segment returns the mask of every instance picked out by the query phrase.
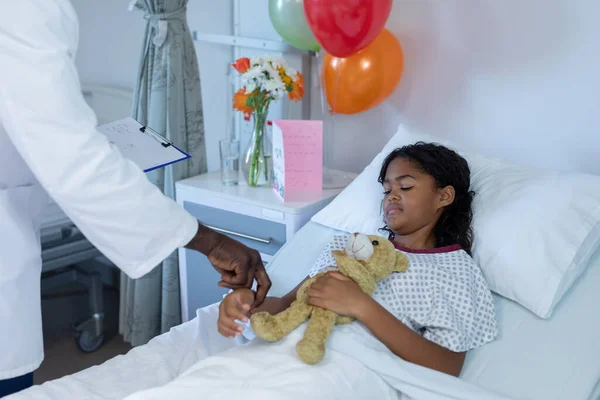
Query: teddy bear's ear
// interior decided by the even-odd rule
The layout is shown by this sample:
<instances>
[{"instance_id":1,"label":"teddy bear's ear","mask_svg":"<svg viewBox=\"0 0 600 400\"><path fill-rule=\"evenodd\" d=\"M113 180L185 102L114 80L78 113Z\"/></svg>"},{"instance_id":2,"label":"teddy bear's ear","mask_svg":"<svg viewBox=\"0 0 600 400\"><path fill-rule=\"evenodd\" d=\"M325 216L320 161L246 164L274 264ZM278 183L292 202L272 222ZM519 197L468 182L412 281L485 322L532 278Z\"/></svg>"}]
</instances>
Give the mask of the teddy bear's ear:
<instances>
[{"instance_id":1,"label":"teddy bear's ear","mask_svg":"<svg viewBox=\"0 0 600 400\"><path fill-rule=\"evenodd\" d=\"M400 252L396 252L396 261L394 271L397 272L405 272L408 268L408 259L405 254L404 254Z\"/></svg>"}]
</instances>

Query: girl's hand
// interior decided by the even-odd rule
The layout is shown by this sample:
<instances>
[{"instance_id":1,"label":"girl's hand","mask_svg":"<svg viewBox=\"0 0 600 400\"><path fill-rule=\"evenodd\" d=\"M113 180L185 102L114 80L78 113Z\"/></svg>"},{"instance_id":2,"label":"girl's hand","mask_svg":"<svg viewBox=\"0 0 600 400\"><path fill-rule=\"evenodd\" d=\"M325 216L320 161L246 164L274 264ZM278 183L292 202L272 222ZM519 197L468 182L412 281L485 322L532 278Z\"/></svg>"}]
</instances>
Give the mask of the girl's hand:
<instances>
[{"instance_id":1,"label":"girl's hand","mask_svg":"<svg viewBox=\"0 0 600 400\"><path fill-rule=\"evenodd\" d=\"M365 294L353 280L337 272L330 272L313 283L307 292L309 304L329 310L341 315L359 319L359 316L363 314L363 310L369 303L372 298Z\"/></svg>"},{"instance_id":2,"label":"girl's hand","mask_svg":"<svg viewBox=\"0 0 600 400\"><path fill-rule=\"evenodd\" d=\"M243 288L241 289L237 289L225 297L219 306L218 331L224 336L231 338L238 336L243 332L244 327L241 325L235 322L235 320L247 322L251 306L255 299L255 295L253 291L249 289Z\"/></svg>"}]
</instances>

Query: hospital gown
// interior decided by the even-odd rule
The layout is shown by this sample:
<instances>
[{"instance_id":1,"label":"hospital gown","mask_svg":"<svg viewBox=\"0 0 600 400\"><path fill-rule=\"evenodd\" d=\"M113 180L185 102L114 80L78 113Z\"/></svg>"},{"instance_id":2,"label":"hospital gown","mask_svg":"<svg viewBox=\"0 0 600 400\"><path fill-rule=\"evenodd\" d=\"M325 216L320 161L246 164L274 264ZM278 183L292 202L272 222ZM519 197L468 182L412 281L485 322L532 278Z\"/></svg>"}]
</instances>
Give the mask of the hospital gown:
<instances>
[{"instance_id":1,"label":"hospital gown","mask_svg":"<svg viewBox=\"0 0 600 400\"><path fill-rule=\"evenodd\" d=\"M374 371L378 355L359 354L335 346L336 338L345 339L352 335L361 336L356 345L372 334L358 321L350 326L336 327L330 339L324 360L316 366L310 366L301 362L295 353L295 345L301 337L305 324L279 342L267 343L261 340L252 340L247 344L200 361L172 382L164 386L134 394L128 400L165 398L192 399L201 394L204 398L227 399L237 395L246 399L301 399L362 398L397 399L403 396ZM411 329L431 341L456 352L467 351L493 340L498 333L492 296L479 269L468 254L456 246L427 251L413 251L402 249L410 261L408 272L395 273L379 283L373 297L387 310ZM347 236L336 236L323 252L309 275L313 276L322 271L335 270L335 260L330 251L343 249L347 241ZM365 360L376 359L369 365L356 358L364 356ZM366 347L380 352L383 345L379 347Z\"/></svg>"},{"instance_id":2,"label":"hospital gown","mask_svg":"<svg viewBox=\"0 0 600 400\"><path fill-rule=\"evenodd\" d=\"M480 346L493 340L498 334L494 305L491 292L479 268L468 254L458 246L451 246L429 250L411 250L397 246L408 257L409 269L402 273L394 273L384 280L378 283L373 298L398 319L414 331L421 334L427 339L455 352L463 352ZM346 236L339 235L334 237L309 273L311 277L320 272L335 270L336 262L332 254L332 250L343 250L348 240Z\"/></svg>"}]
</instances>

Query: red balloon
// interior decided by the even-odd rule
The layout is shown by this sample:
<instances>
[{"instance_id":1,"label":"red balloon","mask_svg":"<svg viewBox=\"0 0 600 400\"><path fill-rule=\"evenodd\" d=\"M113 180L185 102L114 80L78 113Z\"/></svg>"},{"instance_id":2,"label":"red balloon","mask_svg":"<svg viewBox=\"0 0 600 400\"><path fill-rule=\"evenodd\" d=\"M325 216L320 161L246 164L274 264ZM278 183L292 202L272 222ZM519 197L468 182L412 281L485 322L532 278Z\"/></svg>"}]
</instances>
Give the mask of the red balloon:
<instances>
[{"instance_id":1,"label":"red balloon","mask_svg":"<svg viewBox=\"0 0 600 400\"><path fill-rule=\"evenodd\" d=\"M304 9L308 24L319 44L330 54L336 57L344 58L354 54L367 46L374 40L384 27L390 14L392 6L392 0L304 0Z\"/></svg>"}]
</instances>

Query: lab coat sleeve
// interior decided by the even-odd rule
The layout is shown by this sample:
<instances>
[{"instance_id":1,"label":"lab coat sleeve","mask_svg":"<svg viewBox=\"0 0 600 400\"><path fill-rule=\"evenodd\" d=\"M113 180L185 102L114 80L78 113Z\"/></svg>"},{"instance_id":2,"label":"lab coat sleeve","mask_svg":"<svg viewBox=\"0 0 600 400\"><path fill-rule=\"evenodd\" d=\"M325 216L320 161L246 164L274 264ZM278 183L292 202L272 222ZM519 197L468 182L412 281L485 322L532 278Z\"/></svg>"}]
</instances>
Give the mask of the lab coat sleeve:
<instances>
[{"instance_id":1,"label":"lab coat sleeve","mask_svg":"<svg viewBox=\"0 0 600 400\"><path fill-rule=\"evenodd\" d=\"M77 46L78 24L75 12L68 0L20 0L10 2L10 12L0 12L0 120L10 139L37 179L50 195L90 241L108 258L132 278L138 278L148 272L179 247L185 246L197 232L198 221L172 200L164 196L136 165L125 159L96 128L96 117L83 98L73 57Z\"/></svg>"}]
</instances>

